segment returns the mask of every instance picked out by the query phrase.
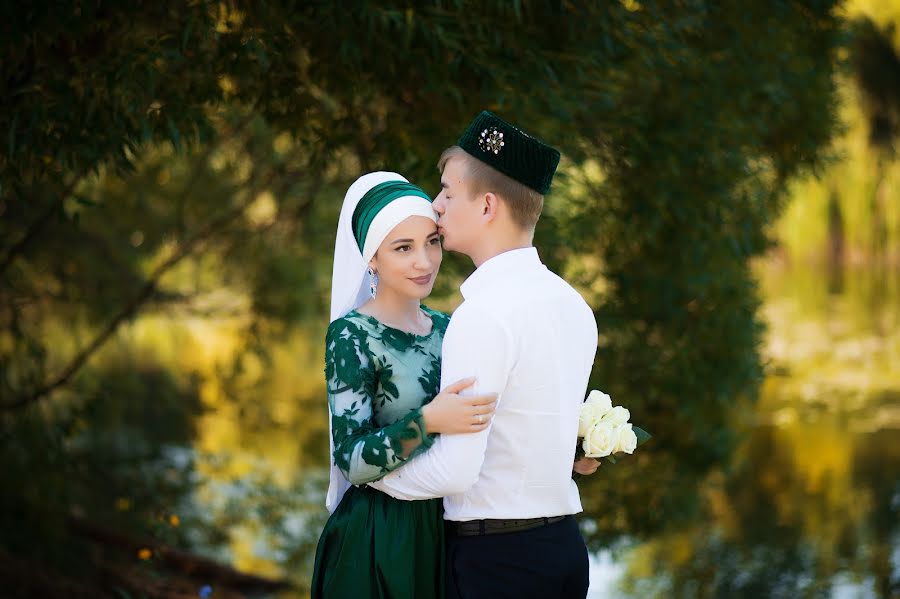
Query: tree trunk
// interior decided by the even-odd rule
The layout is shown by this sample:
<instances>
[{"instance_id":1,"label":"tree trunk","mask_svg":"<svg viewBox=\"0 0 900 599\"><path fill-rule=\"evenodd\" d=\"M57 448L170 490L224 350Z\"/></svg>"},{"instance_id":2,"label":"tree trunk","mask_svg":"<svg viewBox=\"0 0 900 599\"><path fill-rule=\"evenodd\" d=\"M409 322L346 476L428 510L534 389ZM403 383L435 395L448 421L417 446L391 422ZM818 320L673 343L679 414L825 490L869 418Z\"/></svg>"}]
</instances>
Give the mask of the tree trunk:
<instances>
[{"instance_id":1,"label":"tree trunk","mask_svg":"<svg viewBox=\"0 0 900 599\"><path fill-rule=\"evenodd\" d=\"M845 239L844 222L837 191L833 188L829 192L828 207L828 231L827 252L828 286L829 292L833 294L840 294L843 290L843 270L845 262Z\"/></svg>"}]
</instances>

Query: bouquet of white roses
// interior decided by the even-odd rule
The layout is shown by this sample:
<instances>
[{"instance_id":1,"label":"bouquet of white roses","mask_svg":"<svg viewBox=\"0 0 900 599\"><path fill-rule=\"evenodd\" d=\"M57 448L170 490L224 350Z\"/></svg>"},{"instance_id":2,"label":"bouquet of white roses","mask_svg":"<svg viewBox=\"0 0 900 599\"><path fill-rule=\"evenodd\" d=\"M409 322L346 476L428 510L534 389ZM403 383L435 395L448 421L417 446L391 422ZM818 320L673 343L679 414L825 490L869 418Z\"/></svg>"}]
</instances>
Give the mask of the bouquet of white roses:
<instances>
[{"instance_id":1,"label":"bouquet of white roses","mask_svg":"<svg viewBox=\"0 0 900 599\"><path fill-rule=\"evenodd\" d=\"M597 390L592 390L583 405L580 414L578 436L581 441L577 454L596 459L604 458L613 463L617 462L613 454L620 453L632 454L637 446L652 437L647 432L629 423L630 411L620 406L613 406L610 396Z\"/></svg>"}]
</instances>

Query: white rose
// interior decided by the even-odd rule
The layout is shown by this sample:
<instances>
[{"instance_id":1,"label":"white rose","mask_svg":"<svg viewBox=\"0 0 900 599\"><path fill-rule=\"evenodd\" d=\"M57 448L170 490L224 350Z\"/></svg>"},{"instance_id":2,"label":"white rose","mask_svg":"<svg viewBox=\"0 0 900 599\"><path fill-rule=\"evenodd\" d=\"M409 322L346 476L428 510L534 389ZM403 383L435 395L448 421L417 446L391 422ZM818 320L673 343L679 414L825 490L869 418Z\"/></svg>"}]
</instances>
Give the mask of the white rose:
<instances>
[{"instance_id":1,"label":"white rose","mask_svg":"<svg viewBox=\"0 0 900 599\"><path fill-rule=\"evenodd\" d=\"M616 432L614 428L607 423L600 421L590 428L584 438L582 446L586 456L595 458L608 456L612 453L615 447L616 437Z\"/></svg>"},{"instance_id":2,"label":"white rose","mask_svg":"<svg viewBox=\"0 0 900 599\"><path fill-rule=\"evenodd\" d=\"M612 404L610 396L597 390L592 390L589 394L585 402L587 404L595 405L600 417L611 409L612 409Z\"/></svg>"},{"instance_id":3,"label":"white rose","mask_svg":"<svg viewBox=\"0 0 900 599\"><path fill-rule=\"evenodd\" d=\"M612 407L611 399L608 395L596 390L592 390L582 405L579 417L579 422L578 437L585 438L593 425L599 421Z\"/></svg>"},{"instance_id":4,"label":"white rose","mask_svg":"<svg viewBox=\"0 0 900 599\"><path fill-rule=\"evenodd\" d=\"M602 419L614 426L622 425L628 422L630 418L630 413L628 409L620 406L615 406L605 413Z\"/></svg>"},{"instance_id":5,"label":"white rose","mask_svg":"<svg viewBox=\"0 0 900 599\"><path fill-rule=\"evenodd\" d=\"M637 438L632 428L632 424L625 424L619 425L614 428L615 446L614 452L624 452L628 454L632 454L637 446Z\"/></svg>"},{"instance_id":6,"label":"white rose","mask_svg":"<svg viewBox=\"0 0 900 599\"><path fill-rule=\"evenodd\" d=\"M579 417L578 437L586 437L589 431L593 425L600 421L603 416L606 412L603 408L604 406L591 402L586 402L582 405Z\"/></svg>"}]
</instances>

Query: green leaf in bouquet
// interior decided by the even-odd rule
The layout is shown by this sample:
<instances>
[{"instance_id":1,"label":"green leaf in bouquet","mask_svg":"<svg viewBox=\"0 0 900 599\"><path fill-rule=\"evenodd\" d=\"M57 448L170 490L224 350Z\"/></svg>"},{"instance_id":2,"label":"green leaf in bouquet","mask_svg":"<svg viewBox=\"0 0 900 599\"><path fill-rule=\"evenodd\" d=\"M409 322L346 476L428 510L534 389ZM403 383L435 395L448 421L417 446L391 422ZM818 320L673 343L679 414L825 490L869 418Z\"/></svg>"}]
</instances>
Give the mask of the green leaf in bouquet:
<instances>
[{"instance_id":1,"label":"green leaf in bouquet","mask_svg":"<svg viewBox=\"0 0 900 599\"><path fill-rule=\"evenodd\" d=\"M651 438L652 436L644 430L638 427L632 425L632 429L637 439L637 445L639 446ZM613 454L599 459L606 461L612 464L616 464L618 460ZM629 454L619 453L620 457Z\"/></svg>"},{"instance_id":2,"label":"green leaf in bouquet","mask_svg":"<svg viewBox=\"0 0 900 599\"><path fill-rule=\"evenodd\" d=\"M642 429L636 426L632 426L632 429L636 436L637 440L637 445L639 446L648 440L652 437L649 433Z\"/></svg>"}]
</instances>

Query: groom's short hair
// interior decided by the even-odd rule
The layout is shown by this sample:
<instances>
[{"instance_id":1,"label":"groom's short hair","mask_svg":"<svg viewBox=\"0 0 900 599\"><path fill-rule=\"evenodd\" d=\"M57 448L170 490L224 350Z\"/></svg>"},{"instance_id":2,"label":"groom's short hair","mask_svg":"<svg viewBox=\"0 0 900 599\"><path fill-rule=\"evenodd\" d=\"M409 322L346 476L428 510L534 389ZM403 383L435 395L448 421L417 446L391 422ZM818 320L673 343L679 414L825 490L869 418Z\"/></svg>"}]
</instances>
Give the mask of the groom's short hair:
<instances>
[{"instance_id":1,"label":"groom's short hair","mask_svg":"<svg viewBox=\"0 0 900 599\"><path fill-rule=\"evenodd\" d=\"M525 230L534 230L543 209L543 195L537 191L515 180L482 161L474 157L459 146L451 146L442 153L438 162L438 169L442 174L448 161L452 158L458 157L465 160L469 184L472 191L479 194L491 192L501 198L509 207L511 216L514 222Z\"/></svg>"}]
</instances>

